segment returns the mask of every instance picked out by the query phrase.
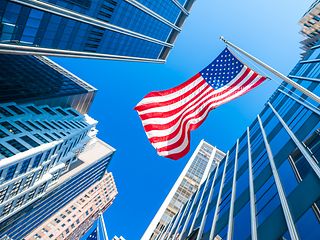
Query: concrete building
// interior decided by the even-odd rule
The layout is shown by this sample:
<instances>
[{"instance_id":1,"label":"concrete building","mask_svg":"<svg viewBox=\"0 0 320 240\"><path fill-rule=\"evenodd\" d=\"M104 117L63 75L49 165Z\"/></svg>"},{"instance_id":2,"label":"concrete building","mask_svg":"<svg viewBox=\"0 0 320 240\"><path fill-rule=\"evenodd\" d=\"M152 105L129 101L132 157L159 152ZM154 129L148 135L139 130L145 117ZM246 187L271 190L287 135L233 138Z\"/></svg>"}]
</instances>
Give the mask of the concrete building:
<instances>
[{"instance_id":1,"label":"concrete building","mask_svg":"<svg viewBox=\"0 0 320 240\"><path fill-rule=\"evenodd\" d=\"M193 4L194 0L164 0L160 1L138 0L42 0L1 0L0 5L0 52L5 53L77 57L153 62L165 62L172 47Z\"/></svg>"},{"instance_id":2,"label":"concrete building","mask_svg":"<svg viewBox=\"0 0 320 240\"><path fill-rule=\"evenodd\" d=\"M100 213L105 211L113 202L118 192L114 180L112 173L106 173L102 179L91 186L78 196L62 208L43 223L23 238L27 240L46 239L54 239L59 240L70 239L80 239L83 234L87 231L98 218Z\"/></svg>"},{"instance_id":3,"label":"concrete building","mask_svg":"<svg viewBox=\"0 0 320 240\"><path fill-rule=\"evenodd\" d=\"M198 194L194 194L190 201L192 204L185 204L183 210L178 213L170 226L162 231L159 240L166 239L188 240L227 239L257 239L261 240L280 239L296 239L311 240L320 238L320 140L320 105L296 89L283 82L270 98L262 111L228 152L226 156L200 187L200 192L204 193L205 198L199 198ZM303 58L291 71L289 77L318 96L320 95L320 40L318 40L313 47L308 49ZM313 5L317 10L319 0ZM314 12L312 7L308 12Z\"/></svg>"},{"instance_id":4,"label":"concrete building","mask_svg":"<svg viewBox=\"0 0 320 240\"><path fill-rule=\"evenodd\" d=\"M182 172L153 219L142 237L143 240L156 239L161 231L170 223L175 215L180 211L184 204L188 202L193 193L197 191L199 187L205 180L210 172L216 167L218 162L223 158L225 154L217 148L202 140L195 151Z\"/></svg>"}]
</instances>

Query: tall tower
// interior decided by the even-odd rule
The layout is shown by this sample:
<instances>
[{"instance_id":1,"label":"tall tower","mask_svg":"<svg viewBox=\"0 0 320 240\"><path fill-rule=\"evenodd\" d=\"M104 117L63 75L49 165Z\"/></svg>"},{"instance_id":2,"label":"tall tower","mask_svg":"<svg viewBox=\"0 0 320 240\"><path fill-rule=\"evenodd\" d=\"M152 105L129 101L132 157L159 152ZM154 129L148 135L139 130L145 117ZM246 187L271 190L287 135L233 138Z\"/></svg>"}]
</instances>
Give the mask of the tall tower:
<instances>
[{"instance_id":1,"label":"tall tower","mask_svg":"<svg viewBox=\"0 0 320 240\"><path fill-rule=\"evenodd\" d=\"M204 182L208 175L216 166L219 161L223 158L225 154L221 151L215 147L202 140L193 154L187 163L185 167L156 214L142 237L143 240L152 240L156 239L158 235L170 222L176 214L180 211L183 206L189 199L193 193L197 191L200 185Z\"/></svg>"},{"instance_id":2,"label":"tall tower","mask_svg":"<svg viewBox=\"0 0 320 240\"><path fill-rule=\"evenodd\" d=\"M6 236L13 239L22 239L29 233L88 188L102 179L111 160L115 149L97 138L97 132L96 126L98 122L86 114L92 102L96 89L45 57L5 55L0 55L0 90L1 94L0 113L0 238Z\"/></svg>"},{"instance_id":3,"label":"tall tower","mask_svg":"<svg viewBox=\"0 0 320 240\"><path fill-rule=\"evenodd\" d=\"M0 53L63 56L85 58L109 59L154 62L165 62L168 55L178 35L182 30L182 26L195 0L165 0L159 1L137 0L39 0L1 0L0 5Z\"/></svg>"}]
</instances>

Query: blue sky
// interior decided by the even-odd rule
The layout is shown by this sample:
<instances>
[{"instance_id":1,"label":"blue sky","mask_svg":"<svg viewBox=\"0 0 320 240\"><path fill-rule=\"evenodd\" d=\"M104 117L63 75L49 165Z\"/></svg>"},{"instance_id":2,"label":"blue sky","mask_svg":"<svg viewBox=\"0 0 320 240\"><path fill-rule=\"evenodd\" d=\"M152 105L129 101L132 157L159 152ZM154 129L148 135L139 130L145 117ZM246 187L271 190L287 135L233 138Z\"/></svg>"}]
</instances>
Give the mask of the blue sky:
<instances>
[{"instance_id":1,"label":"blue sky","mask_svg":"<svg viewBox=\"0 0 320 240\"><path fill-rule=\"evenodd\" d=\"M89 83L98 88L98 93L89 114L99 121L98 128L98 137L115 147L117 151L112 161L109 169L114 174L119 193L114 203L104 214L108 231L110 237L122 235L129 240L136 240L140 238L200 140L204 139L224 151L228 150L260 111L266 101L277 86L273 81L269 81L246 95L211 112L205 123L198 129L191 134L191 150L189 154L178 161L174 161L159 157L148 141L137 114L133 109L145 94L151 91L170 88L177 85L191 77L212 61L225 46L218 38L221 34L226 38L272 66L287 75L300 58L299 41L303 40L299 32L298 21L313 1L309 0L274 0L264 1L260 0L224 1L200 0L195 2L194 6L178 38L166 64L134 63L113 61L78 59L54 58L54 60Z\"/></svg>"}]
</instances>

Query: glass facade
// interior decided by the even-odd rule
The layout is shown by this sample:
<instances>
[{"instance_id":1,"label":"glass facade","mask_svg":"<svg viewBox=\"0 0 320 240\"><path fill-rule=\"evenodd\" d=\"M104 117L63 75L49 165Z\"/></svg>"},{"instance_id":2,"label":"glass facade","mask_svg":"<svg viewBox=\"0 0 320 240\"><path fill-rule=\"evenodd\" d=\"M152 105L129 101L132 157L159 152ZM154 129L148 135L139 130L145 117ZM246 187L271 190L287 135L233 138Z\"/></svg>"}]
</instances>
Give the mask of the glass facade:
<instances>
[{"instance_id":1,"label":"glass facade","mask_svg":"<svg viewBox=\"0 0 320 240\"><path fill-rule=\"evenodd\" d=\"M7 235L13 239L21 239L55 213L62 207L74 199L81 193L98 181L104 176L107 167L112 156L108 156L93 164L88 168L78 173L74 176L70 178L38 200L11 217L0 225L0 237ZM80 163L73 163L76 165Z\"/></svg>"},{"instance_id":2,"label":"glass facade","mask_svg":"<svg viewBox=\"0 0 320 240\"><path fill-rule=\"evenodd\" d=\"M0 54L0 103L12 102L21 103L27 103L31 102L40 105L47 104L51 106L71 107L77 110L82 114L87 113L96 93L96 89L62 68L50 60L44 57L40 57L20 55L12 55ZM0 108L0 113L8 117L13 114ZM10 109L15 113L22 114L18 109Z\"/></svg>"},{"instance_id":3,"label":"glass facade","mask_svg":"<svg viewBox=\"0 0 320 240\"><path fill-rule=\"evenodd\" d=\"M22 0L17 1L3 0L0 3L0 52L14 52L19 54L26 52L39 55L61 55L75 57L87 57L107 59L119 59L141 61L153 61L164 62L189 12L194 0L181 1L171 0L154 1L148 0L45 0L38 1Z\"/></svg>"},{"instance_id":4,"label":"glass facade","mask_svg":"<svg viewBox=\"0 0 320 240\"><path fill-rule=\"evenodd\" d=\"M202 185L199 192L204 191L204 196L194 195L195 206L188 210L187 216L183 218L177 231L172 230L182 216L177 215L176 219L169 229L163 231L161 239L202 239L235 239L239 240L254 239L264 240L277 239L296 239L311 240L320 238L320 164L320 105L286 83L282 83L269 100L262 111L230 150L225 157ZM317 45L304 54L304 58L294 67L289 76L295 81L319 96L320 92L320 40Z\"/></svg>"},{"instance_id":5,"label":"glass facade","mask_svg":"<svg viewBox=\"0 0 320 240\"><path fill-rule=\"evenodd\" d=\"M154 240L159 238L160 234L164 229L168 229L168 227L172 221L173 217L179 212L183 213L182 209L194 192L198 192L199 198L203 196L201 188L200 195L198 189L202 182L204 182L208 174L216 167L218 162L222 160L225 154L215 147L202 140L195 151L182 172L161 206L142 237L142 239ZM189 201L188 209L196 206L195 204ZM176 224L174 231L176 231L183 226ZM186 218L185 214L180 217L181 221ZM198 196L194 199L197 200Z\"/></svg>"}]
</instances>

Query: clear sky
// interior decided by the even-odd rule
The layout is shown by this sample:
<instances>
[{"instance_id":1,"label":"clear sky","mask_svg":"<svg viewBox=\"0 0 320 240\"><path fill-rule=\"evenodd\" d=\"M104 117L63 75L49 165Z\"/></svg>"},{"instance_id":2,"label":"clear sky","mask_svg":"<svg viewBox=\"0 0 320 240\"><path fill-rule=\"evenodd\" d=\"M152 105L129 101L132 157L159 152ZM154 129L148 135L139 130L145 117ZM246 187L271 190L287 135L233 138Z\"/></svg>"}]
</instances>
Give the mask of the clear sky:
<instances>
[{"instance_id":1,"label":"clear sky","mask_svg":"<svg viewBox=\"0 0 320 240\"><path fill-rule=\"evenodd\" d=\"M226 38L272 66L287 75L300 58L299 41L303 40L299 32L298 21L311 4L313 0L233 0L227 1L197 0L178 38L166 64L135 63L115 61L59 58L53 58L60 64L97 88L98 92L90 112L91 116L99 121L98 128L98 137L115 147L117 151L111 163L109 170L113 172L119 193L114 203L105 213L106 224L110 237L123 235L127 240L138 240L142 235L200 140L204 139L224 151L228 150L260 111L266 101L278 85L271 81L264 84L250 93L211 112L205 123L191 134L191 150L189 154L178 161L174 161L159 157L148 141L137 114L133 109L145 94L151 91L170 88L185 81L211 62L225 46L218 38L221 34Z\"/></svg>"}]
</instances>

